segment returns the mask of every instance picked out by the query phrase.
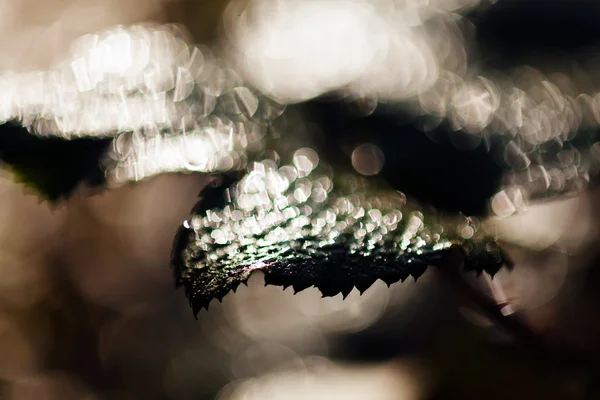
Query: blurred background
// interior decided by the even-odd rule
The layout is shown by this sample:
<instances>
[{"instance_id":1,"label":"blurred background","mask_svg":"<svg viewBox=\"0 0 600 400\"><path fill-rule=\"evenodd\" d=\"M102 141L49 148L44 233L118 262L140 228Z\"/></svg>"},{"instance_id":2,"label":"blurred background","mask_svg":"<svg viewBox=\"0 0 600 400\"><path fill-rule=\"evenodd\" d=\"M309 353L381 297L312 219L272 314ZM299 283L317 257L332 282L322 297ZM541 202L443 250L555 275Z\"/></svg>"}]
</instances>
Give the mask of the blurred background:
<instances>
[{"instance_id":1,"label":"blurred background","mask_svg":"<svg viewBox=\"0 0 600 400\"><path fill-rule=\"evenodd\" d=\"M0 399L223 399L600 399L600 326L596 312L600 275L597 271L600 209L595 177L600 164L598 61L600 3L582 0L376 0L370 1L292 0L0 0L1 105L0 152L4 162L0 177ZM180 51L195 45L215 73L206 75L202 104L220 96L228 82L244 82L256 95L241 96L246 100L268 97L288 107L272 129L289 143L309 143L361 175L379 175L388 185L439 209L473 215L499 236L516 267L491 277L465 276L465 286L456 285L431 269L419 280L387 286L380 280L362 295L328 298L310 289L295 295L278 287L264 287L261 273L195 319L182 290L175 290L169 260L175 230L187 218L211 172L232 168L239 160L190 169L138 158L138 169L106 174L110 188L97 187L105 177L100 160L104 151L121 152L104 130L128 131L118 113L106 118L88 108L66 109L61 88L73 84L93 99L106 95L93 85L83 89L75 58L92 43L87 39L71 44L84 35L125 27L125 53L119 40L102 55L115 76L121 73L119 61L135 51L133 24L153 34L154 25L174 23L155 57L173 59L174 68L192 65L192 50L180 64ZM465 287L496 303L546 343L544 350L520 341L518 333L490 318L482 304L465 295ZM67 58L75 75L57 83L56 98L46 81L31 78ZM62 107L63 116L85 115L80 125L34 124ZM49 201L22 181L33 182L58 201ZM268 151L245 140L240 151ZM178 92L179 75L175 74L169 89ZM164 117L144 116L146 126ZM116 110L130 110L123 96ZM175 129L177 112L165 119ZM134 150L147 139L132 139ZM190 105L182 115L199 112Z\"/></svg>"}]
</instances>

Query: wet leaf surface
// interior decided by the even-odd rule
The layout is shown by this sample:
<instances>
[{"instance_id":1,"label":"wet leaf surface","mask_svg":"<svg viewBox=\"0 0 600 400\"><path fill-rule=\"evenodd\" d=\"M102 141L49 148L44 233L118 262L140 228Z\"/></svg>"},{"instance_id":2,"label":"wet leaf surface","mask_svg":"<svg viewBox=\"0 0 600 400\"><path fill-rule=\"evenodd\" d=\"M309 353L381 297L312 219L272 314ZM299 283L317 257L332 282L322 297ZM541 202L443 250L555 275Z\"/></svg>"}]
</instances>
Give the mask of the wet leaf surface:
<instances>
[{"instance_id":1,"label":"wet leaf surface","mask_svg":"<svg viewBox=\"0 0 600 400\"><path fill-rule=\"evenodd\" d=\"M279 168L271 159L255 164L252 170L239 181L231 185L231 179L221 180L206 188L191 217L180 228L175 240L172 263L177 284L183 286L195 315L215 298L220 300L247 280L256 270L264 273L266 285L291 286L296 293L310 287L316 287L324 296L347 295L356 287L362 294L379 278L389 285L412 277L415 281L431 266L442 268L457 268L494 274L507 263L497 244L480 230L478 220L460 215L453 216L441 215L434 210L423 208L409 200L399 191L373 189L372 183L363 178L350 175L333 176L286 166Z\"/></svg>"}]
</instances>

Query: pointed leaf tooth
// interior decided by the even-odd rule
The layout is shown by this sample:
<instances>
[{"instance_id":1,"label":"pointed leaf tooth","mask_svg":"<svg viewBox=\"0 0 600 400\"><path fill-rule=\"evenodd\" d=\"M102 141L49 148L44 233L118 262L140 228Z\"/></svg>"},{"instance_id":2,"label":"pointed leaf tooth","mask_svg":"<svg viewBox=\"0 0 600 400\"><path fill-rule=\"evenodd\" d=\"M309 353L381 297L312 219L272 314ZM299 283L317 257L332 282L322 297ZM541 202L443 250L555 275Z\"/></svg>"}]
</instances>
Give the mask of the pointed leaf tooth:
<instances>
[{"instance_id":1,"label":"pointed leaf tooth","mask_svg":"<svg viewBox=\"0 0 600 400\"><path fill-rule=\"evenodd\" d=\"M214 298L215 298L221 303L222 303L222 299L229 293L230 293L230 286L225 286L218 289L218 290L214 292L213 297Z\"/></svg>"},{"instance_id":2,"label":"pointed leaf tooth","mask_svg":"<svg viewBox=\"0 0 600 400\"><path fill-rule=\"evenodd\" d=\"M494 257L495 258L488 263L485 263L483 268L492 278L496 275L495 274L499 272L504 265L502 259Z\"/></svg>"},{"instance_id":3,"label":"pointed leaf tooth","mask_svg":"<svg viewBox=\"0 0 600 400\"><path fill-rule=\"evenodd\" d=\"M293 284L294 294L296 294L308 288L309 287L313 286L313 284L305 282L299 282Z\"/></svg>"},{"instance_id":4,"label":"pointed leaf tooth","mask_svg":"<svg viewBox=\"0 0 600 400\"><path fill-rule=\"evenodd\" d=\"M378 278L365 278L355 283L355 287L358 289L361 294L361 295L369 288L370 288L377 279Z\"/></svg>"},{"instance_id":5,"label":"pointed leaf tooth","mask_svg":"<svg viewBox=\"0 0 600 400\"><path fill-rule=\"evenodd\" d=\"M202 307L192 305L192 311L194 316L196 320L198 319L198 315L202 308Z\"/></svg>"},{"instance_id":6,"label":"pointed leaf tooth","mask_svg":"<svg viewBox=\"0 0 600 400\"><path fill-rule=\"evenodd\" d=\"M351 293L354 288L353 284L349 282L350 283L345 283L341 286L341 290L343 297L343 299L346 299L349 294Z\"/></svg>"},{"instance_id":7,"label":"pointed leaf tooth","mask_svg":"<svg viewBox=\"0 0 600 400\"><path fill-rule=\"evenodd\" d=\"M200 302L200 307L205 309L208 310L209 305L212 300L213 299L206 299Z\"/></svg>"},{"instance_id":8,"label":"pointed leaf tooth","mask_svg":"<svg viewBox=\"0 0 600 400\"><path fill-rule=\"evenodd\" d=\"M391 282L385 279L381 278L378 279L385 283L388 288L394 283L392 282Z\"/></svg>"},{"instance_id":9,"label":"pointed leaf tooth","mask_svg":"<svg viewBox=\"0 0 600 400\"><path fill-rule=\"evenodd\" d=\"M379 279L383 281L389 287L393 284L397 282L404 276L408 276L408 275L407 271L405 274L395 273L386 273L379 277Z\"/></svg>"},{"instance_id":10,"label":"pointed leaf tooth","mask_svg":"<svg viewBox=\"0 0 600 400\"><path fill-rule=\"evenodd\" d=\"M315 285L319 290L322 294L322 297L333 297L340 293L341 289L337 283L333 282L322 282Z\"/></svg>"},{"instance_id":11,"label":"pointed leaf tooth","mask_svg":"<svg viewBox=\"0 0 600 400\"><path fill-rule=\"evenodd\" d=\"M208 303L205 303L197 300L192 302L192 310L194 314L196 317L203 308L207 308L208 307Z\"/></svg>"},{"instance_id":12,"label":"pointed leaf tooth","mask_svg":"<svg viewBox=\"0 0 600 400\"><path fill-rule=\"evenodd\" d=\"M410 274L415 280L415 281L424 274L428 267L429 266L425 263L420 261L414 261L409 264L409 268Z\"/></svg>"}]
</instances>

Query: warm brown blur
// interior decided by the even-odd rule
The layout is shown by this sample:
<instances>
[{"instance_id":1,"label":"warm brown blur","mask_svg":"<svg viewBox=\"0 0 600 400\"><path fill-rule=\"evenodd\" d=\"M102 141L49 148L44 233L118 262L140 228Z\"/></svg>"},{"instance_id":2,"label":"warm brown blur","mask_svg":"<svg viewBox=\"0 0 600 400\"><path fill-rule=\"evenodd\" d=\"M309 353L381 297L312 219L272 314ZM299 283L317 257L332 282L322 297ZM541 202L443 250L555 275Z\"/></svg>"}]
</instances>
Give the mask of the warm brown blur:
<instances>
[{"instance_id":1,"label":"warm brown blur","mask_svg":"<svg viewBox=\"0 0 600 400\"><path fill-rule=\"evenodd\" d=\"M6 169L0 175L0 400L259 399L347 399L579 399L598 373L596 364L586 369L523 347L456 292L436 271L430 271L417 283L409 281L388 287L379 280L361 297L356 289L346 298L324 298L311 288L297 295L277 287L264 287L261 274L194 319L182 290L175 290L169 264L174 232L188 215L208 177L202 174L127 175L126 180L139 180L100 192L81 186L71 198L52 206L16 182ZM221 85L231 76L249 81L248 87L292 104L337 90L355 102L347 102L355 115L368 118L378 106L410 99L409 118L431 116L422 127L427 134L445 121L451 128L450 142L465 152L487 141L496 127L510 141L500 158L512 169L503 180L503 187L490 201L490 217L482 225L499 236L516 265L513 271L502 270L495 278L468 276L468 283L500 305L507 316L519 312L529 327L562 353L600 356L600 327L595 309L598 299L598 191L583 189L600 160L599 141L582 151L564 151L553 168L532 164L534 150L549 142L567 140L576 130L596 127L600 122L600 92L579 75L545 74L532 67L520 67L503 74L484 74L469 65L472 28L458 14L495 1L453 0L399 0L355 1L345 7L338 0L271 1L167 0L0 0L0 52L0 70L26 71L43 70L64 58L74 38L121 24L174 22L197 43L218 45L213 66ZM365 128L364 143L350 149L352 167L363 176L378 175L387 161ZM314 150L305 148L296 151L297 165L319 157ZM560 200L529 196L553 191L572 195ZM39 103L24 104L23 108L38 114ZM588 165L580 161L583 156L592 155ZM158 172L175 171L155 165Z\"/></svg>"}]
</instances>

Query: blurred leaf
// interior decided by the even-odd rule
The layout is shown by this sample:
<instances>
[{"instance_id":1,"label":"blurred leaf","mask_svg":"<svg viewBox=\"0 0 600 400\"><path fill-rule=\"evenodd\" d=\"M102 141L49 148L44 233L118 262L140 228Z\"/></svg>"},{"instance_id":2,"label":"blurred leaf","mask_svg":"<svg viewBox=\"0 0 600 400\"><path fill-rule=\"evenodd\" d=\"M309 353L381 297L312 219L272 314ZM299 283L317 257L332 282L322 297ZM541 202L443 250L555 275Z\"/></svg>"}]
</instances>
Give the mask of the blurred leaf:
<instances>
[{"instance_id":1,"label":"blurred leaf","mask_svg":"<svg viewBox=\"0 0 600 400\"><path fill-rule=\"evenodd\" d=\"M78 185L84 182L92 186L101 186L104 182L104 173L100 165L100 161L110 143L109 139L87 139L66 140L58 138L41 138L31 134L24 128L9 123L1 126L0 131L0 158L5 165L14 175L16 180L38 192L41 197L51 201L56 201L63 197L67 197Z\"/></svg>"}]
</instances>

